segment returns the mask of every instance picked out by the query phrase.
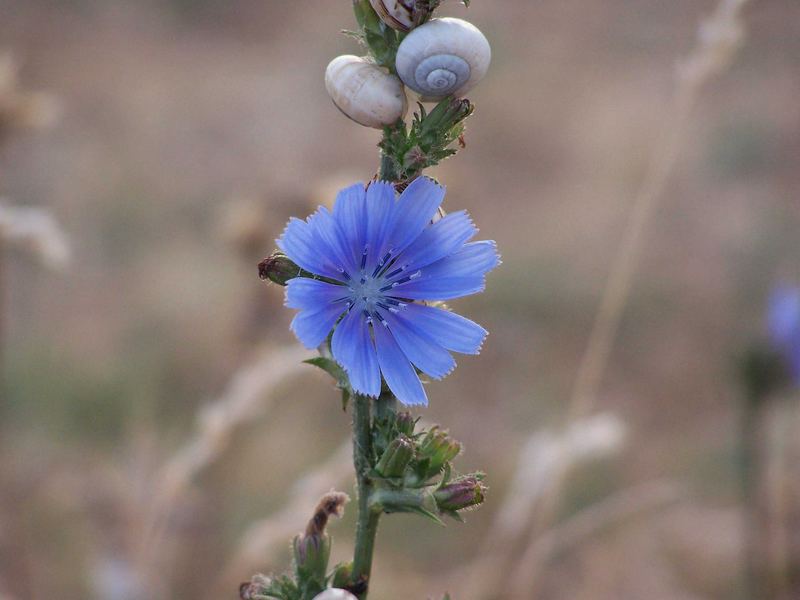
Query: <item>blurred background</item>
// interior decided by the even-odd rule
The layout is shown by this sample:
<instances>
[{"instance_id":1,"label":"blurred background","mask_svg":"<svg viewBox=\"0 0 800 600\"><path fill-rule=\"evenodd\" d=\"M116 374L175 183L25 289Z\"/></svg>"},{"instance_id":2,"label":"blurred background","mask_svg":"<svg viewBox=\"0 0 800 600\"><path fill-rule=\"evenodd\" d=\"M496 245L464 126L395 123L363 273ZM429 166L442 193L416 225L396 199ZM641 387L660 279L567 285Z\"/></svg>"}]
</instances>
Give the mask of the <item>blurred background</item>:
<instances>
[{"instance_id":1,"label":"blurred background","mask_svg":"<svg viewBox=\"0 0 800 600\"><path fill-rule=\"evenodd\" d=\"M0 0L0 195L32 231L27 248L8 242L0 251L2 398L0 405L0 599L236 599L238 584L257 572L279 572L289 565L288 539L302 529L319 494L333 487L353 492L347 445L350 424L328 377L299 361L310 354L296 348L280 288L259 282L256 269L291 215L304 216L346 184L375 175L379 134L344 119L325 93L322 72L334 56L359 50L340 30L354 27L349 2L249 0ZM562 429L567 402L617 245L673 100L676 63L694 47L698 23L716 6L714 0L473 1L469 10L451 0L441 13L470 19L494 45L492 70L470 96L478 108L468 125L466 149L431 173L448 185L447 209L468 208L485 238L496 239L504 259L485 293L453 304L492 332L480 357L463 357L445 382L427 388L432 405L419 415L448 427L466 448L456 467L486 470L491 493L485 506L443 529L405 514L381 522L371 599L453 598L652 599L736 598L744 588L740 452L742 392L734 359L764 334L764 309L773 282L798 276L800 261L800 4L794 0L753 1L744 12L747 36L733 66L703 89L652 227L591 418ZM800 413L790 391L763 414L767 517L777 579L792 580L800 562ZM536 527L537 503L561 464L569 467L551 517ZM333 528L335 562L352 553L353 505ZM787 583L784 598L799 598L800 591Z\"/></svg>"}]
</instances>

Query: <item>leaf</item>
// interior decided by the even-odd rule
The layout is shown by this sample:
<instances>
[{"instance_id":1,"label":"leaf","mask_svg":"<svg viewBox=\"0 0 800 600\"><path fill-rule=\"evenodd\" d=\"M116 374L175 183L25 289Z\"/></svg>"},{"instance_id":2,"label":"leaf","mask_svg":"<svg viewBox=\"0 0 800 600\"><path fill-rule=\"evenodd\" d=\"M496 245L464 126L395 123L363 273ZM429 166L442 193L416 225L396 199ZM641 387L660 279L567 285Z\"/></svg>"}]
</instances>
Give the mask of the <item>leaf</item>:
<instances>
[{"instance_id":1,"label":"leaf","mask_svg":"<svg viewBox=\"0 0 800 600\"><path fill-rule=\"evenodd\" d=\"M441 526L446 526L444 522L434 513L424 508L420 507L409 507L402 512L414 513L422 516L428 519Z\"/></svg>"},{"instance_id":2,"label":"leaf","mask_svg":"<svg viewBox=\"0 0 800 600\"><path fill-rule=\"evenodd\" d=\"M330 358L320 356L305 360L302 362L318 367L333 377L336 381L338 387L348 392L349 396L350 388L349 381L345 371L332 359Z\"/></svg>"}]
</instances>

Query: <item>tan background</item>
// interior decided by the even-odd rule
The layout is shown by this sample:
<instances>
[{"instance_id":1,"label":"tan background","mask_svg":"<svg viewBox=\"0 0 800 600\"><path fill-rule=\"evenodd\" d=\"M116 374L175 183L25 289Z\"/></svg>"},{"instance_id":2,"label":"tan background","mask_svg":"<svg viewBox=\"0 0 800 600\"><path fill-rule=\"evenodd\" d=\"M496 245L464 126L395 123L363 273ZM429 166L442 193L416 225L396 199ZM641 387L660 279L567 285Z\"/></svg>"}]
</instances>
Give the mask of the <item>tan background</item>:
<instances>
[{"instance_id":1,"label":"tan background","mask_svg":"<svg viewBox=\"0 0 800 600\"><path fill-rule=\"evenodd\" d=\"M290 214L303 216L345 184L374 175L379 134L344 119L326 97L321 74L331 57L358 50L339 30L354 27L347 0L143 0L0 0L0 50L11 50L21 64L20 85L56 95L62 117L49 130L14 132L0 148L0 194L18 203L52 208L73 243L73 263L55 273L43 270L21 251L4 254L5 386L0 423L0 590L11 598L100 598L104 576L123 598L234 598L237 583L258 570L281 570L288 562L288 540L247 572L220 576L250 523L284 507L291 482L332 453L347 436L348 422L327 379L310 368L281 386L270 411L242 428L182 497L164 539L172 561L143 585L129 559L139 524L131 515L152 499L142 481L192 435L195 411L221 393L231 375L263 345L277 349L292 343L280 289L258 282L255 267ZM559 424L609 265L671 101L675 64L693 45L698 21L715 7L711 0L504 0L474 0L469 10L449 1L442 12L470 19L485 32L494 47L493 68L471 96L478 108L468 127L466 149L434 172L448 186L447 209L469 209L485 238L496 239L504 259L484 294L453 304L492 331L480 357L465 357L446 382L430 386L426 419L446 424L467 449L458 468L487 470L491 492L487 506L443 530L408 515L386 518L379 535L374 600L435 597L458 586L454 570L476 558L512 477L518 452L531 432ZM539 596L552 599L731 598L739 584L736 459L737 393L731 358L762 331L762 307L769 285L782 275L797 276L800 257L798 181L800 150L800 5L794 0L763 0L746 10L748 37L734 67L703 91L647 246L597 406L619 415L628 428L627 445L613 457L589 462L572 474L557 512L562 519L637 483L666 479L689 489L685 501L589 536L548 562ZM335 527L335 560L348 556L353 510ZM784 402L772 417L797 438L797 409ZM796 485L797 473L778 471L778 479Z\"/></svg>"}]
</instances>

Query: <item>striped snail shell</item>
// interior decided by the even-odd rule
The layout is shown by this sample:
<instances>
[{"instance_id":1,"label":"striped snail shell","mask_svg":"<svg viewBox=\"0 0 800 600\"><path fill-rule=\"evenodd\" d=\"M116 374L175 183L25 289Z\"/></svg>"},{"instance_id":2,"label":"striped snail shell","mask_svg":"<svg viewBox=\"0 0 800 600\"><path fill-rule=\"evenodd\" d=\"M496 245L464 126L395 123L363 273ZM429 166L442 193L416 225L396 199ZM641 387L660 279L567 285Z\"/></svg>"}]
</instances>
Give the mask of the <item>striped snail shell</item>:
<instances>
[{"instance_id":1,"label":"striped snail shell","mask_svg":"<svg viewBox=\"0 0 800 600\"><path fill-rule=\"evenodd\" d=\"M349 55L336 57L328 66L325 75L326 88L334 103L346 116L362 125L379 129L392 124L406 115L407 101L402 83L398 77L391 74L366 58Z\"/></svg>"},{"instance_id":2,"label":"striped snail shell","mask_svg":"<svg viewBox=\"0 0 800 600\"><path fill-rule=\"evenodd\" d=\"M408 31L420 24L422 15L421 11L415 11L415 5L418 0L369 0L371 5L382 21L395 30Z\"/></svg>"},{"instance_id":3,"label":"striped snail shell","mask_svg":"<svg viewBox=\"0 0 800 600\"><path fill-rule=\"evenodd\" d=\"M451 95L462 96L479 82L487 72L491 59L491 49L485 36L473 25L466 21L455 18L442 18L432 20L412 30L399 45L396 58L396 69L399 76L408 87L419 93L424 101L437 101Z\"/></svg>"}]
</instances>

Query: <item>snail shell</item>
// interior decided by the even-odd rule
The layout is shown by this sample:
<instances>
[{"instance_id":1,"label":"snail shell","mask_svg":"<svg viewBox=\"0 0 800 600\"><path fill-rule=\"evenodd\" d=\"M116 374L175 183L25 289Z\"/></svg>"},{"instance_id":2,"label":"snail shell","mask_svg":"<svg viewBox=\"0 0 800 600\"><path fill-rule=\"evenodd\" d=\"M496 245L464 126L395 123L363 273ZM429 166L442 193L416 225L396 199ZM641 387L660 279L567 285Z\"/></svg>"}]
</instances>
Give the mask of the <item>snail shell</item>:
<instances>
[{"instance_id":1,"label":"snail shell","mask_svg":"<svg viewBox=\"0 0 800 600\"><path fill-rule=\"evenodd\" d=\"M351 55L344 55L336 58L328 65L325 75L326 88L336 106L347 116L362 125L380 129L395 122L406 115L407 101L402 83L398 77L387 72L375 64L364 58Z\"/></svg>"},{"instance_id":2,"label":"snail shell","mask_svg":"<svg viewBox=\"0 0 800 600\"><path fill-rule=\"evenodd\" d=\"M395 30L408 31L418 25L419 21L415 19L414 8L416 0L370 0L371 5L382 21ZM415 18L419 19L419 15Z\"/></svg>"},{"instance_id":3,"label":"snail shell","mask_svg":"<svg viewBox=\"0 0 800 600\"><path fill-rule=\"evenodd\" d=\"M330 588L325 590L316 596L315 596L313 600L356 600L356 597L345 590L336 588Z\"/></svg>"},{"instance_id":4,"label":"snail shell","mask_svg":"<svg viewBox=\"0 0 800 600\"><path fill-rule=\"evenodd\" d=\"M412 30L399 45L396 58L396 69L399 76L408 87L419 93L424 101L437 101L451 95L462 96L479 82L487 72L491 59L491 48L486 38L475 26L464 20L453 18L440 18L428 22Z\"/></svg>"}]
</instances>

